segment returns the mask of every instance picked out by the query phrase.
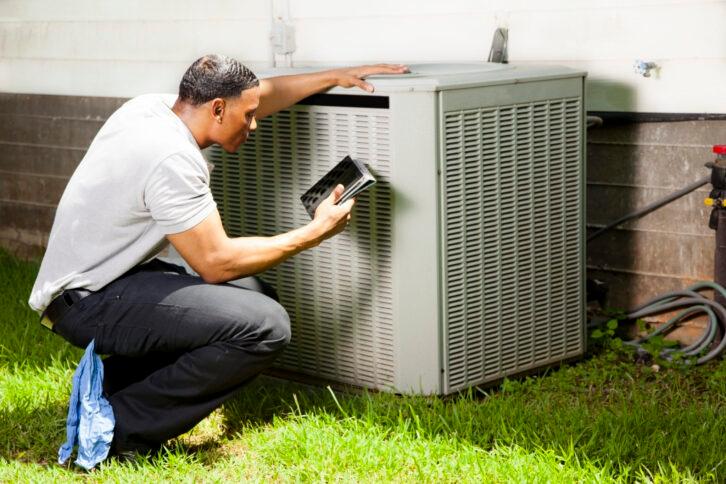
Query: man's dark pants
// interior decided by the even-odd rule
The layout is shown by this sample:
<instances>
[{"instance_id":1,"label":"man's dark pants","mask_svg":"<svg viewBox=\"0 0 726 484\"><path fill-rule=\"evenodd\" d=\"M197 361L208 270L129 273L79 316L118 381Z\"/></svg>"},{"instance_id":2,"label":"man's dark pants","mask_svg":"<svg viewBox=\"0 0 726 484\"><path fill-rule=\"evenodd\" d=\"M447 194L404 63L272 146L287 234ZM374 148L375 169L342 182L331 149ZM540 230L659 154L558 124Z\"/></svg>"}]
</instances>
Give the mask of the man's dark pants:
<instances>
[{"instance_id":1,"label":"man's dark pants","mask_svg":"<svg viewBox=\"0 0 726 484\"><path fill-rule=\"evenodd\" d=\"M114 449L118 451L133 450L152 451L166 440L188 431L248 381L270 365L290 340L290 321L285 309L277 302L273 289L258 279L248 278L232 284L207 284L200 277L187 274L182 267L156 260L136 268L103 288L75 303L63 319L55 324L54 331L76 346L84 348L95 338L96 353L112 355L104 359L104 389L115 414Z\"/></svg>"}]
</instances>

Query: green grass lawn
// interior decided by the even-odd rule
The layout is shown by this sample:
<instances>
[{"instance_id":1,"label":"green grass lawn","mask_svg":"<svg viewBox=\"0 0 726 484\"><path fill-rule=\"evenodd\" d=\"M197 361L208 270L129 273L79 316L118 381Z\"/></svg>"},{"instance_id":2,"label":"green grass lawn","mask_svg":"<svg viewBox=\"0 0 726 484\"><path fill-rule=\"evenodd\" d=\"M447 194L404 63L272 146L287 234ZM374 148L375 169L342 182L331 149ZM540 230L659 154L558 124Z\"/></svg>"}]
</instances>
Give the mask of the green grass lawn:
<instances>
[{"instance_id":1,"label":"green grass lawn","mask_svg":"<svg viewBox=\"0 0 726 484\"><path fill-rule=\"evenodd\" d=\"M66 408L72 374L81 352L41 327L26 302L38 265L17 261L0 251L0 276L3 305L0 314L0 481L159 481L302 480L306 481L547 482L675 481L726 482L726 361L686 370L663 369L658 372L607 351L537 377L506 381L496 388L443 398L405 397L386 394L338 392L262 377L189 433L169 443L159 455L132 463L107 462L91 473L55 464L57 449L64 439Z\"/></svg>"}]
</instances>

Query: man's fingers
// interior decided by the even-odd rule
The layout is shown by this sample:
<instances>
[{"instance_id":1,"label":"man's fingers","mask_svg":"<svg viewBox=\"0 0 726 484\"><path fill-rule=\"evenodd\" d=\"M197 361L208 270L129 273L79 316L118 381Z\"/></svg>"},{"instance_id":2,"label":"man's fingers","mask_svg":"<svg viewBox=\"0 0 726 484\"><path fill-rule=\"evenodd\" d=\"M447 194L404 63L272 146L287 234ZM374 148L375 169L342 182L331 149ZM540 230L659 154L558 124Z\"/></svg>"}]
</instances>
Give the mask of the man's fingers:
<instances>
[{"instance_id":1,"label":"man's fingers","mask_svg":"<svg viewBox=\"0 0 726 484\"><path fill-rule=\"evenodd\" d=\"M408 66L404 64L384 64L385 67L395 72L409 72L410 70Z\"/></svg>"},{"instance_id":2,"label":"man's fingers","mask_svg":"<svg viewBox=\"0 0 726 484\"><path fill-rule=\"evenodd\" d=\"M334 189L330 196L332 199L333 203L335 203L339 200L341 196L344 191L344 187L342 184L338 184Z\"/></svg>"},{"instance_id":3,"label":"man's fingers","mask_svg":"<svg viewBox=\"0 0 726 484\"><path fill-rule=\"evenodd\" d=\"M373 73L384 74L388 74L405 73L410 72L409 66L402 64L378 64L371 66L368 67L376 72Z\"/></svg>"},{"instance_id":4,"label":"man's fingers","mask_svg":"<svg viewBox=\"0 0 726 484\"><path fill-rule=\"evenodd\" d=\"M359 80L356 82L356 86L369 93L374 93L374 86L362 80Z\"/></svg>"},{"instance_id":5,"label":"man's fingers","mask_svg":"<svg viewBox=\"0 0 726 484\"><path fill-rule=\"evenodd\" d=\"M352 208L355 203L355 198L353 198L348 200L339 207L341 207L349 211L353 209Z\"/></svg>"},{"instance_id":6,"label":"man's fingers","mask_svg":"<svg viewBox=\"0 0 726 484\"><path fill-rule=\"evenodd\" d=\"M374 65L368 65L338 70L339 77L337 82L339 86L349 88L355 86L369 93L373 93L375 89L373 85L365 81L366 77L379 74L400 74L410 72L408 66L401 64L376 64Z\"/></svg>"}]
</instances>

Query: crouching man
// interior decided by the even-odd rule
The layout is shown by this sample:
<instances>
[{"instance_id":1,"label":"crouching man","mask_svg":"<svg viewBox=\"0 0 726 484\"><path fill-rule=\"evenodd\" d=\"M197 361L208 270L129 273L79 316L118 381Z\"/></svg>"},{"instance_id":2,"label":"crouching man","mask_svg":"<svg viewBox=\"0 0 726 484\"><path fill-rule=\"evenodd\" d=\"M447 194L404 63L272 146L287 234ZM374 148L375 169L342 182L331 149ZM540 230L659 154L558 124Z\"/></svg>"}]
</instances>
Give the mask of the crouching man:
<instances>
[{"instance_id":1,"label":"crouching man","mask_svg":"<svg viewBox=\"0 0 726 484\"><path fill-rule=\"evenodd\" d=\"M28 303L43 316L43 323L75 346L86 347L93 339L97 353L110 355L104 361L104 393L111 405L115 419L112 453L151 452L167 440L187 431L268 366L290 340L290 322L285 309L276 301L274 290L257 278L237 279L262 272L342 231L350 218L354 200L335 206L341 186L319 206L313 220L307 225L277 236L230 238L225 232L209 188L209 171L200 149L217 143L230 153L236 151L256 127L256 120L286 108L308 96L334 86L372 88L362 79L371 74L406 72L405 66L375 65L260 80L237 60L212 54L194 61L182 78L178 96L147 94L130 100L106 120L68 184L57 209L46 252ZM154 258L170 242L199 275L190 275L181 267Z\"/></svg>"}]
</instances>

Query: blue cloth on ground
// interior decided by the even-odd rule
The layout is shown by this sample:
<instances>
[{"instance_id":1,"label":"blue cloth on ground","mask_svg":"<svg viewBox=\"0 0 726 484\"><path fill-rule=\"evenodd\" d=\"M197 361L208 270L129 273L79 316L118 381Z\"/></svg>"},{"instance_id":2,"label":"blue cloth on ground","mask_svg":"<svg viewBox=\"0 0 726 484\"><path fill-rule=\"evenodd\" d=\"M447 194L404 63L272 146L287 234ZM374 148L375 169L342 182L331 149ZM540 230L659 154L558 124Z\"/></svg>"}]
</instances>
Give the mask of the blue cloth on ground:
<instances>
[{"instance_id":1,"label":"blue cloth on ground","mask_svg":"<svg viewBox=\"0 0 726 484\"><path fill-rule=\"evenodd\" d=\"M74 374L68 414L66 425L67 440L59 449L59 463L64 464L70 457L74 447L78 444L78 456L75 463L88 470L94 467L108 456L113 435L115 421L111 405L103 395L103 364L100 358L94 351L95 341L90 342Z\"/></svg>"}]
</instances>

